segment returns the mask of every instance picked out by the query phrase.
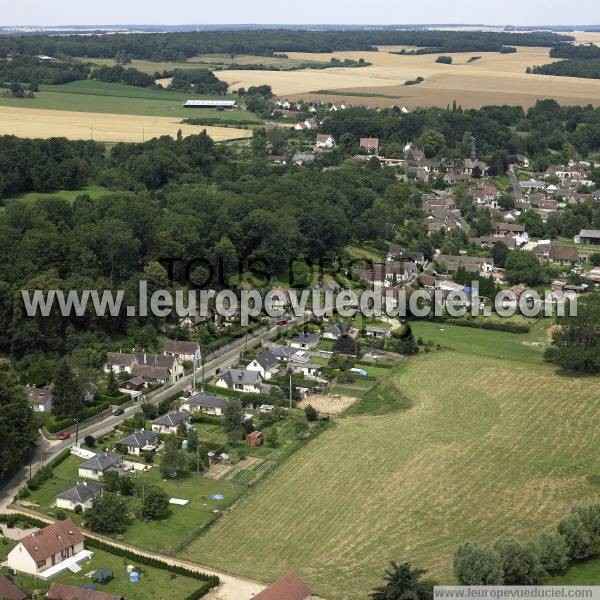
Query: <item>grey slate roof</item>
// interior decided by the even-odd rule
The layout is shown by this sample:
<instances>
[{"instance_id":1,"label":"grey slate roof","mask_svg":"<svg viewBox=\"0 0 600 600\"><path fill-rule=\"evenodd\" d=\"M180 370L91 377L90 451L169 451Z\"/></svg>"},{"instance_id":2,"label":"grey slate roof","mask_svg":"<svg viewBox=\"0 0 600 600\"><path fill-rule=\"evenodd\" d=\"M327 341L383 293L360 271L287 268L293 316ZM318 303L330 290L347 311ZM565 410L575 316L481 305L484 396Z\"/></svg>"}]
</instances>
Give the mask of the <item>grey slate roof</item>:
<instances>
[{"instance_id":1,"label":"grey slate roof","mask_svg":"<svg viewBox=\"0 0 600 600\"><path fill-rule=\"evenodd\" d=\"M188 413L179 411L174 411L168 413L153 420L152 424L170 427L179 425L180 424L187 420L190 416Z\"/></svg>"},{"instance_id":2,"label":"grey slate roof","mask_svg":"<svg viewBox=\"0 0 600 600\"><path fill-rule=\"evenodd\" d=\"M277 364L277 359L273 353L269 351L266 351L257 356L257 361L266 371Z\"/></svg>"},{"instance_id":3,"label":"grey slate roof","mask_svg":"<svg viewBox=\"0 0 600 600\"><path fill-rule=\"evenodd\" d=\"M103 452L95 456L80 464L79 468L104 471L112 467L117 467L121 466L123 458L121 455L105 452Z\"/></svg>"},{"instance_id":4,"label":"grey slate roof","mask_svg":"<svg viewBox=\"0 0 600 600\"><path fill-rule=\"evenodd\" d=\"M318 343L319 339L319 335L310 333L302 333L292 339L292 342L299 343L309 344L314 343Z\"/></svg>"},{"instance_id":5,"label":"grey slate roof","mask_svg":"<svg viewBox=\"0 0 600 600\"><path fill-rule=\"evenodd\" d=\"M125 445L131 447L135 447L142 448L148 445L156 445L159 439L159 435L157 432L146 430L135 432L116 442L121 445Z\"/></svg>"},{"instance_id":6,"label":"grey slate roof","mask_svg":"<svg viewBox=\"0 0 600 600\"><path fill-rule=\"evenodd\" d=\"M227 398L207 393L200 393L188 399L186 402L192 408L197 407L198 409L203 408L220 408L224 410L228 405L229 401Z\"/></svg>"},{"instance_id":7,"label":"grey slate roof","mask_svg":"<svg viewBox=\"0 0 600 600\"><path fill-rule=\"evenodd\" d=\"M92 482L85 482L81 483L79 481L76 485L58 494L57 498L68 500L74 502L85 502L101 494L103 487L100 483Z\"/></svg>"},{"instance_id":8,"label":"grey slate roof","mask_svg":"<svg viewBox=\"0 0 600 600\"><path fill-rule=\"evenodd\" d=\"M181 341L169 339L165 341L164 349L165 353L179 354L194 355L199 348L198 342Z\"/></svg>"},{"instance_id":9,"label":"grey slate roof","mask_svg":"<svg viewBox=\"0 0 600 600\"><path fill-rule=\"evenodd\" d=\"M226 382L228 386L235 384L233 383L248 385L257 385L261 380L260 374L256 371L250 371L242 369L228 368L219 378Z\"/></svg>"},{"instance_id":10,"label":"grey slate roof","mask_svg":"<svg viewBox=\"0 0 600 600\"><path fill-rule=\"evenodd\" d=\"M296 348L292 348L287 346L283 346L274 351L273 354L276 358L286 358L288 359L299 352L301 351Z\"/></svg>"}]
</instances>

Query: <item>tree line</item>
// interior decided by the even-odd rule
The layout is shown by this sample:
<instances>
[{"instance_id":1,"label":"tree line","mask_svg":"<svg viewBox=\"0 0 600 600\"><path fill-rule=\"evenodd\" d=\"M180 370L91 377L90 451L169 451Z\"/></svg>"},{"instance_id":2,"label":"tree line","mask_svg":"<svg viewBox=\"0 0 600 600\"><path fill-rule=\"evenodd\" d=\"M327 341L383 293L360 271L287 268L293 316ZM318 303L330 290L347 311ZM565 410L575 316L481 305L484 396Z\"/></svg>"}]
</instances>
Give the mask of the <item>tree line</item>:
<instances>
[{"instance_id":1,"label":"tree line","mask_svg":"<svg viewBox=\"0 0 600 600\"><path fill-rule=\"evenodd\" d=\"M36 55L42 52L49 55L86 56L90 58L112 58L120 52L132 58L165 61L179 61L200 54L247 54L267 56L283 52L331 52L335 50L354 50L375 51L377 45L411 45L423 47L432 47L441 52L480 51L500 50L503 45L524 46L553 46L563 42L571 41L573 37L541 31L529 33L458 31L410 30L336 30L322 31L265 29L261 30L242 30L100 35L69 35L59 36L37 35L3 36L0 40L0 56L19 54Z\"/></svg>"}]
</instances>

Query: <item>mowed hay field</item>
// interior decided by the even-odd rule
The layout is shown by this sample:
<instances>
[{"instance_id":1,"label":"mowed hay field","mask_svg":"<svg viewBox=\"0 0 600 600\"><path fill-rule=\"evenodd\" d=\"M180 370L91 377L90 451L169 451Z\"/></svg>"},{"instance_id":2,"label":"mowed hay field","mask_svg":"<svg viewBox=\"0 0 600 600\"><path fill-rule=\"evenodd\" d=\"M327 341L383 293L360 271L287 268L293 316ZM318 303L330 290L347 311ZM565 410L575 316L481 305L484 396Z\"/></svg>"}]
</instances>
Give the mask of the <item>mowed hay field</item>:
<instances>
[{"instance_id":1,"label":"mowed hay field","mask_svg":"<svg viewBox=\"0 0 600 600\"><path fill-rule=\"evenodd\" d=\"M345 97L350 103L374 106L402 105L411 108L422 106L446 106L455 100L464 107L478 108L484 105L505 104L532 106L539 98L554 98L563 104L600 105L600 81L526 74L526 67L552 62L548 48L532 48L518 47L516 54L484 53L452 53L453 65L436 64L437 54L411 56L392 54L398 47L382 47L376 52L335 52L331 54L287 53L292 59L328 60L332 56L355 59L362 58L374 64L359 68L332 68L321 71L304 70L289 72L275 72L232 70L219 73L220 77L235 88L266 83L272 85L274 93L284 97L338 101ZM419 76L425 77L425 82L411 86L403 85L405 81L414 79ZM337 94L310 94L322 90L332 90ZM479 60L468 63L469 57L482 56ZM370 94L379 94L387 97L371 97Z\"/></svg>"},{"instance_id":2,"label":"mowed hay field","mask_svg":"<svg viewBox=\"0 0 600 600\"><path fill-rule=\"evenodd\" d=\"M34 109L0 106L0 135L11 134L19 137L36 138L65 137L71 139L90 139L109 142L140 142L164 135L175 137L180 129L184 136L197 134L205 129L211 138L217 141L248 137L252 135L252 130L213 126L199 126L182 124L178 118L54 110Z\"/></svg>"},{"instance_id":3,"label":"mowed hay field","mask_svg":"<svg viewBox=\"0 0 600 600\"><path fill-rule=\"evenodd\" d=\"M230 572L271 581L289 569L296 569L318 595L328 599L360 599L378 584L389 560L410 560L444 583L452 581L452 555L457 545L467 540L490 542L507 533L526 539L536 536L543 527L556 522L576 501L600 496L600 489L592 486L585 477L600 473L600 379L564 377L547 365L445 351L421 355L409 361L394 374L395 385L415 403L409 411L338 419L335 425L292 456L185 551L186 557Z\"/></svg>"}]
</instances>

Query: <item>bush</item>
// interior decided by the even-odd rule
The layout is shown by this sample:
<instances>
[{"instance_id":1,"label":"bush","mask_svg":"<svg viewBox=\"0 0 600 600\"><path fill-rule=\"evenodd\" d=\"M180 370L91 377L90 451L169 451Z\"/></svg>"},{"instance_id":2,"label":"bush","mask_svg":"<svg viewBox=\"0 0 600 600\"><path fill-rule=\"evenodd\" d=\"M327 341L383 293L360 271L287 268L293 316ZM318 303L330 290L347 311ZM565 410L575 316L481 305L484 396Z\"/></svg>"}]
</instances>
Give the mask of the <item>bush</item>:
<instances>
[{"instance_id":1,"label":"bush","mask_svg":"<svg viewBox=\"0 0 600 600\"><path fill-rule=\"evenodd\" d=\"M502 585L503 581L503 576L502 561L499 553L495 550L486 546L470 542L468 542L458 547L454 556L454 573L457 580L460 585Z\"/></svg>"}]
</instances>

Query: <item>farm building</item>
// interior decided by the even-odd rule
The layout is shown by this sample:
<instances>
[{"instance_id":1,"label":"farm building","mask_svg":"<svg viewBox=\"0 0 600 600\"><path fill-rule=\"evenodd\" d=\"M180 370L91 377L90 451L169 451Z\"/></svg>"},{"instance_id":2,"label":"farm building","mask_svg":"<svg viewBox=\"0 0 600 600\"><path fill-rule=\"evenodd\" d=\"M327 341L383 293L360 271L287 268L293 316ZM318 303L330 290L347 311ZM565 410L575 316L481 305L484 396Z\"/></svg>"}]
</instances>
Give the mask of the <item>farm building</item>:
<instances>
[{"instance_id":1,"label":"farm building","mask_svg":"<svg viewBox=\"0 0 600 600\"><path fill-rule=\"evenodd\" d=\"M574 242L589 245L596 245L600 244L600 230L596 230L582 229L579 234L574 237Z\"/></svg>"},{"instance_id":2,"label":"farm building","mask_svg":"<svg viewBox=\"0 0 600 600\"><path fill-rule=\"evenodd\" d=\"M223 110L224 109L230 109L237 108L237 103L233 100L186 100L183 104L183 108L210 108Z\"/></svg>"}]
</instances>

